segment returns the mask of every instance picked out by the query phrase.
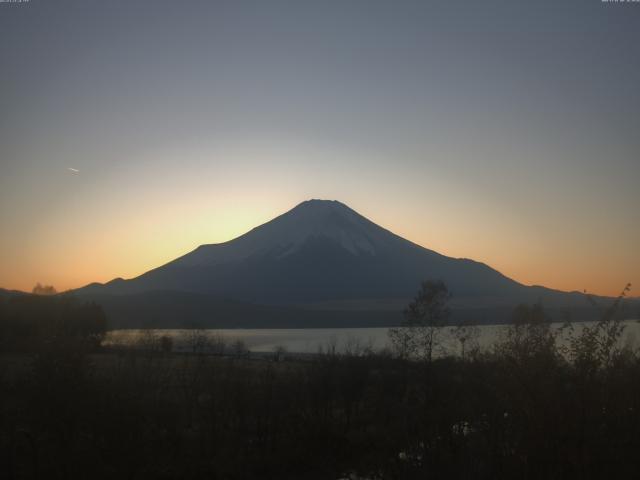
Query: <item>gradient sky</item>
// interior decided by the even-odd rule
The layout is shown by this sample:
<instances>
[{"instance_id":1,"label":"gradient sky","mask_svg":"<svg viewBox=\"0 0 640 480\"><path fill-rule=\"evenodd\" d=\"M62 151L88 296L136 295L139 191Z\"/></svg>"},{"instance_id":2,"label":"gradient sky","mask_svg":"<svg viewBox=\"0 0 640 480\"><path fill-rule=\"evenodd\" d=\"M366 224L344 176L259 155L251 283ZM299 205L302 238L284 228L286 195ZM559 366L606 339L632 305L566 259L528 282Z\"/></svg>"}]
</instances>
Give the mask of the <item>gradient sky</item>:
<instances>
[{"instance_id":1,"label":"gradient sky","mask_svg":"<svg viewBox=\"0 0 640 480\"><path fill-rule=\"evenodd\" d=\"M481 260L521 283L615 295L628 282L640 284L640 3L604 3L599 0L561 1L283 1L33 0L26 3L0 3L0 287L30 290L36 282L52 284L61 290L120 276L130 278L204 244L228 240L310 198L337 199L399 235L447 255Z\"/></svg>"}]
</instances>

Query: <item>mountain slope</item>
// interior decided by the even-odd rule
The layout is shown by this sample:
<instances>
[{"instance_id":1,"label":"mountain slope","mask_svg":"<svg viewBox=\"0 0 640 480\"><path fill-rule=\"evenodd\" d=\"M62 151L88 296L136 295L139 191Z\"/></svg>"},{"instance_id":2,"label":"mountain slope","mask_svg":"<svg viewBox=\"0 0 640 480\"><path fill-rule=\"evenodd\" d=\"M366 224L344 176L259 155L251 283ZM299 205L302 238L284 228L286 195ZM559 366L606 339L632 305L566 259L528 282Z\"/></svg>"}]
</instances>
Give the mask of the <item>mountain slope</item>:
<instances>
[{"instance_id":1,"label":"mountain slope","mask_svg":"<svg viewBox=\"0 0 640 480\"><path fill-rule=\"evenodd\" d=\"M359 298L406 298L411 296L421 280L428 278L440 278L446 281L455 295L495 295L516 294L524 287L485 265L471 260L449 258L414 244L376 225L339 202L311 200L231 241L222 244L204 245L184 256L131 280L116 280L104 285L95 284L84 289L85 294L90 291L117 294L139 293L156 290L167 290L206 293L245 301L274 304L288 304Z\"/></svg>"},{"instance_id":2,"label":"mountain slope","mask_svg":"<svg viewBox=\"0 0 640 480\"><path fill-rule=\"evenodd\" d=\"M503 315L518 303L542 300L546 306L555 308L585 306L583 294L561 292L539 287L528 287L512 280L484 264L467 259L450 258L410 242L375 224L340 202L334 201L310 200L233 240L219 244L204 245L169 263L130 280L117 279L105 284L93 284L76 291L78 295L117 305L130 304L128 318L132 317L137 305L154 292L164 292L165 298L175 298L176 309L167 308L155 313L157 319L185 311L185 293L194 295L191 303L202 305L200 313L191 311L191 318L206 318L224 311L238 311L237 304L249 304L302 309L279 314L303 317L312 311L323 310L325 319L332 314L338 319L338 312L380 312L380 301L396 305L388 321L396 324L402 306L413 296L421 281L427 279L443 279L453 294L453 308L462 311L484 311L491 321L492 312L500 310ZM243 318L250 316L251 309L242 308ZM235 301L233 309L221 304ZM322 322L314 312L314 323ZM272 309L267 316L277 316Z\"/></svg>"}]
</instances>

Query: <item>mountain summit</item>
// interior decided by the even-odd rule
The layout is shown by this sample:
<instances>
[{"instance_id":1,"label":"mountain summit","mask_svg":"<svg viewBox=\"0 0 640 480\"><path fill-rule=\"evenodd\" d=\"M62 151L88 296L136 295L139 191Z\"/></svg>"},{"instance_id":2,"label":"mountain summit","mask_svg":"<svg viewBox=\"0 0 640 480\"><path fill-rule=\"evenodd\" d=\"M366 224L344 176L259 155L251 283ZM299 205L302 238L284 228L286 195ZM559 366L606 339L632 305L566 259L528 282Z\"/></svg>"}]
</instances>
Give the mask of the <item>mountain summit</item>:
<instances>
[{"instance_id":1,"label":"mountain summit","mask_svg":"<svg viewBox=\"0 0 640 480\"><path fill-rule=\"evenodd\" d=\"M361 310L379 304L395 305L394 315L399 315L401 308L425 279L442 279L447 283L457 303L475 309L500 306L510 308L518 302L546 299L549 305L575 303L575 295L519 284L486 265L472 260L447 257L406 240L379 226L338 201L310 200L228 242L200 246L193 251L162 266L130 280L117 279L105 284L92 284L75 292L107 303L117 295L119 304L126 303L123 297L135 298L163 291L163 300L179 314L184 311L184 302L195 304L207 300L240 302L246 304L331 310L337 305L348 305L351 310ZM213 306L206 312L200 312L202 319L217 315ZM170 309L154 313L160 318ZM169 298L181 298L172 304Z\"/></svg>"},{"instance_id":2,"label":"mountain summit","mask_svg":"<svg viewBox=\"0 0 640 480\"><path fill-rule=\"evenodd\" d=\"M335 201L314 199L301 203L289 211L235 239L221 244L202 245L194 251L172 262L173 266L212 266L262 255L272 255L281 259L294 254L302 249L310 242L329 242L355 255L375 255L385 251L397 243L406 241L370 221L342 203Z\"/></svg>"}]
</instances>

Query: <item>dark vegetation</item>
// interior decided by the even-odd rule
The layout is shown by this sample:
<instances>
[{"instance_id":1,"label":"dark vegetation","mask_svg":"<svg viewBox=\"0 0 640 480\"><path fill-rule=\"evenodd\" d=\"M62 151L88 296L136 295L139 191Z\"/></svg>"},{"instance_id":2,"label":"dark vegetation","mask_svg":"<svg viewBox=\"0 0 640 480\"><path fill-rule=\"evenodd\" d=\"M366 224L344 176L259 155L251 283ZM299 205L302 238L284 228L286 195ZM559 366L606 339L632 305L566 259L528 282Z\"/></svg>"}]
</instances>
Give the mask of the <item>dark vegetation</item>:
<instances>
[{"instance_id":1,"label":"dark vegetation","mask_svg":"<svg viewBox=\"0 0 640 480\"><path fill-rule=\"evenodd\" d=\"M0 296L0 352L23 352L40 353L51 350L75 350L83 352L94 351L99 348L107 329L107 321L101 307L92 302L81 302L70 296L52 296L54 293L39 293L32 295L18 295ZM42 287L38 284L34 291L40 288L50 292L53 287Z\"/></svg>"},{"instance_id":2,"label":"dark vegetation","mask_svg":"<svg viewBox=\"0 0 640 480\"><path fill-rule=\"evenodd\" d=\"M443 283L426 282L405 314L405 323L392 334L396 351L374 353L355 344L345 353L327 352L307 359L293 358L280 348L271 360L252 360L242 345L215 344L214 354L205 349L201 332L194 331L189 341L190 353L172 353L171 339L144 334L137 346L109 351L100 348L99 340L104 332L104 318L99 307L57 297L26 296L3 301L0 312L2 359L0 366L0 475L2 479L112 478L137 479L202 478L214 479L463 478L475 479L636 478L640 469L640 354L618 344L622 326L614 317L627 288L615 304L603 310L600 322L585 328L568 326L561 332L570 339L561 347L541 305L523 305L514 312L510 329L490 353L475 349L473 326L459 325L457 337L466 354L455 359L432 356L438 340L436 327L446 318L448 293Z\"/></svg>"}]
</instances>

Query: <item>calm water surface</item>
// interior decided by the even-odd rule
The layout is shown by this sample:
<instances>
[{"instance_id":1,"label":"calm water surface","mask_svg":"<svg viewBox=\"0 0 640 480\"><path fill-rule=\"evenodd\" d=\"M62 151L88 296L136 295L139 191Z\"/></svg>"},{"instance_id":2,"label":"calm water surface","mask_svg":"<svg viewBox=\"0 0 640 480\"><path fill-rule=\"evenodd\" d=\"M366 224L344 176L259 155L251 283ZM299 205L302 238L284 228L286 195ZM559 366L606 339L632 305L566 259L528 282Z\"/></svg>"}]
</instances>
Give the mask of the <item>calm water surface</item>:
<instances>
[{"instance_id":1,"label":"calm water surface","mask_svg":"<svg viewBox=\"0 0 640 480\"><path fill-rule=\"evenodd\" d=\"M390 346L387 328L329 328L325 329L211 329L201 331L213 342L222 337L228 346L241 339L250 351L258 353L272 352L280 346L292 353L315 353L334 349L338 352L368 348L379 350ZM507 327L503 325L477 326L478 335L474 342L481 350L488 350L503 336ZM126 345L135 342L144 335L149 336L149 331L140 330L113 330L107 335L104 345ZM173 339L174 351L187 351L189 347L189 334L193 331L177 329L159 329L150 331L155 336L167 335ZM442 327L439 334L439 355L459 354L460 344L453 334L451 327ZM625 327L620 344L636 347L640 346L640 320L628 320L624 322ZM573 324L577 333L585 325L591 325L591 322ZM553 324L553 328L562 328L562 323ZM559 341L566 342L566 335L561 335Z\"/></svg>"}]
</instances>

